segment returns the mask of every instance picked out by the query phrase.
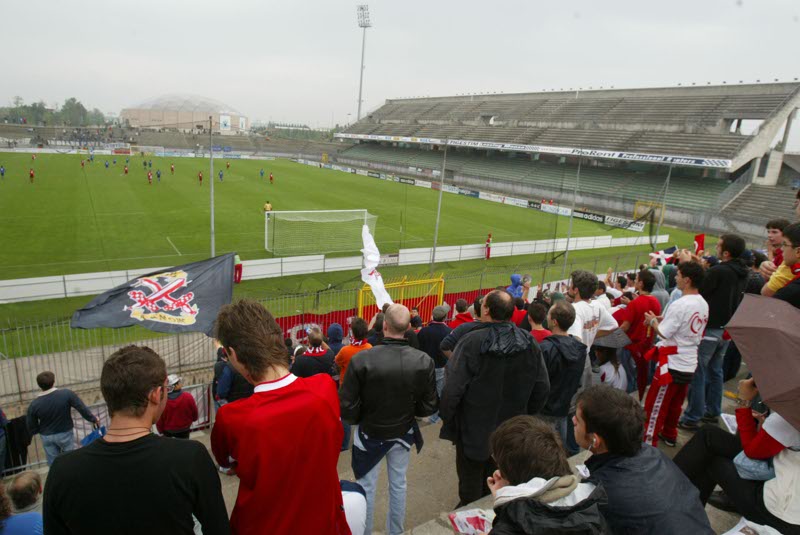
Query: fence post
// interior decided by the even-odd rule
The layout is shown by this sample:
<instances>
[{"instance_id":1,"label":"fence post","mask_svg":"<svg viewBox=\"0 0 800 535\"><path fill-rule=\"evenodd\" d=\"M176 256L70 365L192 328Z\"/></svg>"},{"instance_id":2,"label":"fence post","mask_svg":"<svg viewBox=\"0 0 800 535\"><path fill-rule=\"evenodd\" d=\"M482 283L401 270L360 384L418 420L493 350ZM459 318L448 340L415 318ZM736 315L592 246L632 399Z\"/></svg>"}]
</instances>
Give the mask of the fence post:
<instances>
[{"instance_id":1,"label":"fence post","mask_svg":"<svg viewBox=\"0 0 800 535\"><path fill-rule=\"evenodd\" d=\"M18 363L18 359L15 358L14 361L15 372L17 381L18 389L19 400L21 404L23 402L22 393L23 388L22 387L20 377L20 373Z\"/></svg>"},{"instance_id":2,"label":"fence post","mask_svg":"<svg viewBox=\"0 0 800 535\"><path fill-rule=\"evenodd\" d=\"M176 338L177 351L178 367L178 373L182 375L182 365L181 352L182 352L180 340L181 340L181 333L177 333Z\"/></svg>"}]
</instances>

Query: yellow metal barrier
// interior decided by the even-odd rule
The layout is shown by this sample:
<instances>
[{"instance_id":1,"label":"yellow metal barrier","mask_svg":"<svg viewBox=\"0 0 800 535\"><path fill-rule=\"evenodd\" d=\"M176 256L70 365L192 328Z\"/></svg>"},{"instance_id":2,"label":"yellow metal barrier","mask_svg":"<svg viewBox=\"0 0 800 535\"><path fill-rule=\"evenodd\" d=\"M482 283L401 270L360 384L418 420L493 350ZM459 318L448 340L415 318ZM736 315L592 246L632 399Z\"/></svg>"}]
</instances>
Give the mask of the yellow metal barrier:
<instances>
[{"instance_id":1,"label":"yellow metal barrier","mask_svg":"<svg viewBox=\"0 0 800 535\"><path fill-rule=\"evenodd\" d=\"M385 287L394 302L402 304L409 308L416 307L424 321L429 321L434 308L442 303L444 292L444 279L441 274L433 278L428 277L419 279L404 277L398 280L385 282ZM358 315L368 320L379 311L370 287L365 284L359 291L357 303Z\"/></svg>"}]
</instances>

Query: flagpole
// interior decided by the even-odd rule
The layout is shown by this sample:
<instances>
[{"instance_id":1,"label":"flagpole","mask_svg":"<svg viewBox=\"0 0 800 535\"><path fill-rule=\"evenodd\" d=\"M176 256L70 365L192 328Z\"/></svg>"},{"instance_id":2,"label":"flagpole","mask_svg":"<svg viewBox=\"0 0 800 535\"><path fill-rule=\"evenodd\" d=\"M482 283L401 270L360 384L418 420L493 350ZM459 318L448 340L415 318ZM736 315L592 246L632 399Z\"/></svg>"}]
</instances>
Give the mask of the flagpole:
<instances>
[{"instance_id":1,"label":"flagpole","mask_svg":"<svg viewBox=\"0 0 800 535\"><path fill-rule=\"evenodd\" d=\"M666 206L666 198L669 186L673 164L671 163L669 167L665 185L664 193L662 199L662 209L657 225L656 233L655 238L655 243L656 247L657 247L661 224L663 220L665 210Z\"/></svg>"},{"instance_id":2,"label":"flagpole","mask_svg":"<svg viewBox=\"0 0 800 535\"><path fill-rule=\"evenodd\" d=\"M579 187L580 173L581 169L582 157L579 156L578 166L577 171L575 184L574 188L572 205L569 222L567 239L564 257L564 262L562 270L562 276L566 273L568 257L573 224L574 212L576 208L577 195Z\"/></svg>"},{"instance_id":3,"label":"flagpole","mask_svg":"<svg viewBox=\"0 0 800 535\"><path fill-rule=\"evenodd\" d=\"M437 212L434 235L433 244L430 267L430 275L433 276L436 255L440 217L442 202L443 189L445 177L446 164L448 145L448 140L445 140L445 143L441 176Z\"/></svg>"},{"instance_id":4,"label":"flagpole","mask_svg":"<svg viewBox=\"0 0 800 535\"><path fill-rule=\"evenodd\" d=\"M214 197L214 177L213 154L213 116L209 116L209 133L210 165L209 184L210 182L210 230L211 252L211 257L215 257L215 220Z\"/></svg>"}]
</instances>

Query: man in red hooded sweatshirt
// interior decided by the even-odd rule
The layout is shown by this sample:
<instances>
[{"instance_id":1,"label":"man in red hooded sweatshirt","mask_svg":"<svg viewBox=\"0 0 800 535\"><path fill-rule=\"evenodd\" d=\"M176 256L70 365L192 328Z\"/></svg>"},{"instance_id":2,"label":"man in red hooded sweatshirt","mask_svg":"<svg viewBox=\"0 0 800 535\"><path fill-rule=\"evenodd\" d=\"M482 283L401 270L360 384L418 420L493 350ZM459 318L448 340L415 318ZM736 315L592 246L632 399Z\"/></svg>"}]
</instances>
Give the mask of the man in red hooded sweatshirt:
<instances>
[{"instance_id":1,"label":"man in red hooded sweatshirt","mask_svg":"<svg viewBox=\"0 0 800 535\"><path fill-rule=\"evenodd\" d=\"M182 379L173 373L167 377L168 387L168 393L166 406L156 425L158 432L168 437L189 439L191 424L198 419L198 409L194 398L190 393L182 391Z\"/></svg>"},{"instance_id":2,"label":"man in red hooded sweatshirt","mask_svg":"<svg viewBox=\"0 0 800 535\"><path fill-rule=\"evenodd\" d=\"M447 325L452 329L454 329L460 325L464 323L470 323L474 321L474 319L468 311L468 302L463 298L457 300L455 304L456 314L455 318Z\"/></svg>"}]
</instances>

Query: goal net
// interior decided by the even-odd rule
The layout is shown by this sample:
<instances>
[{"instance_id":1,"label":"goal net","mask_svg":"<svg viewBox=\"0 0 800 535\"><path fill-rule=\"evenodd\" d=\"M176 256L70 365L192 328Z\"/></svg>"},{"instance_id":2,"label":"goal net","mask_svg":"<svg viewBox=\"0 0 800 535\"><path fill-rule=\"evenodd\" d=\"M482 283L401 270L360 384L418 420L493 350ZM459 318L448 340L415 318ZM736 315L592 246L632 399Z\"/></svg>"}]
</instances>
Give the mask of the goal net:
<instances>
[{"instance_id":1,"label":"goal net","mask_svg":"<svg viewBox=\"0 0 800 535\"><path fill-rule=\"evenodd\" d=\"M304 255L356 251L362 248L362 227L366 223L374 237L377 218L366 210L360 210L322 210L300 211L273 211L265 213L265 249L276 255Z\"/></svg>"}]
</instances>

